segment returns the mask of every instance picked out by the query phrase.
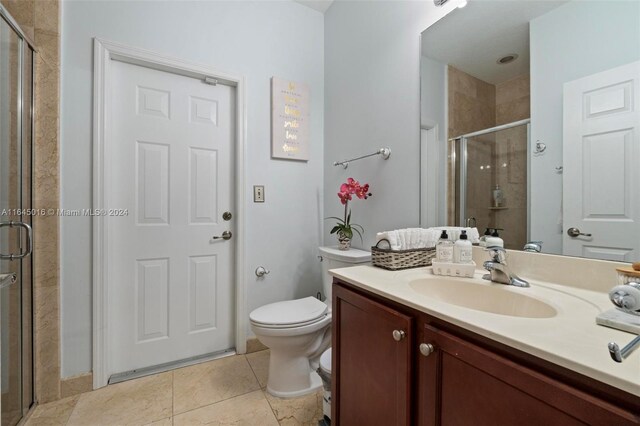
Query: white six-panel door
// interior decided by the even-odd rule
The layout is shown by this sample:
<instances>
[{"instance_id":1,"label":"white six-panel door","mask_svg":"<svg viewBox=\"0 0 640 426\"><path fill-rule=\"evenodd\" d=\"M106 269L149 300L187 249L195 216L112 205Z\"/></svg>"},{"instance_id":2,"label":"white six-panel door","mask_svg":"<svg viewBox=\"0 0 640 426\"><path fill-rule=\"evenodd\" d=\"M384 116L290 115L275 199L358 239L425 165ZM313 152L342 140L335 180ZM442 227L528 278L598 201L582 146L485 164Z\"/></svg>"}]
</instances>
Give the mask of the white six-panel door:
<instances>
[{"instance_id":1,"label":"white six-panel door","mask_svg":"<svg viewBox=\"0 0 640 426\"><path fill-rule=\"evenodd\" d=\"M566 83L564 87L563 190L563 221L564 227L563 254L629 262L636 260L640 254L640 62L635 62ZM566 233L571 226L590 236L571 237Z\"/></svg>"},{"instance_id":2,"label":"white six-panel door","mask_svg":"<svg viewBox=\"0 0 640 426\"><path fill-rule=\"evenodd\" d=\"M208 85L201 80L112 60L110 121L106 125L109 133L111 170L106 171L105 189L110 209L128 209L128 215L108 218L108 315L109 373L113 374L175 361L232 348L235 342L233 266L234 240L214 239L225 231L234 231L234 219L224 221L223 212L233 212L233 159L235 88L223 85Z\"/></svg>"}]
</instances>

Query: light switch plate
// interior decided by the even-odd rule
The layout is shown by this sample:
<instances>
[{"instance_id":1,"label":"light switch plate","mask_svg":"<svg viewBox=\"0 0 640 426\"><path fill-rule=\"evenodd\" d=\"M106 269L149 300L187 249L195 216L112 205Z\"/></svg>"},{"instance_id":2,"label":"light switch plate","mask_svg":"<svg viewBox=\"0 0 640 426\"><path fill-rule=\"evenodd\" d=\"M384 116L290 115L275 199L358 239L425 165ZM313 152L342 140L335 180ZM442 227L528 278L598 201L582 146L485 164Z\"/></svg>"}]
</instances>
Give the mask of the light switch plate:
<instances>
[{"instance_id":1,"label":"light switch plate","mask_svg":"<svg viewBox=\"0 0 640 426\"><path fill-rule=\"evenodd\" d=\"M264 187L265 186L260 185L256 185L253 187L254 193L254 203L261 203L265 202Z\"/></svg>"}]
</instances>

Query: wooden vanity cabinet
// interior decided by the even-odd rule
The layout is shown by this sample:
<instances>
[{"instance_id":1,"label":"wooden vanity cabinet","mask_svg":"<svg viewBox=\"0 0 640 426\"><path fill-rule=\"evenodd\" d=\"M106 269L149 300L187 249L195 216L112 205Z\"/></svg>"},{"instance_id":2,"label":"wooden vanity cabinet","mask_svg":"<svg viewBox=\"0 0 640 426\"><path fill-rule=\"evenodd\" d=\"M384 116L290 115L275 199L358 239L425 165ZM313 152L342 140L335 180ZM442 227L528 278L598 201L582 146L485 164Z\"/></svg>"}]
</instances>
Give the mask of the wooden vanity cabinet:
<instances>
[{"instance_id":1,"label":"wooden vanity cabinet","mask_svg":"<svg viewBox=\"0 0 640 426\"><path fill-rule=\"evenodd\" d=\"M344 426L407 425L430 426L445 425L502 426L602 425L613 426L640 424L640 398L512 349L407 307L368 293L351 285L335 281L333 289L333 357L332 424ZM403 331L404 335L397 341L393 331Z\"/></svg>"},{"instance_id":2,"label":"wooden vanity cabinet","mask_svg":"<svg viewBox=\"0 0 640 426\"><path fill-rule=\"evenodd\" d=\"M333 286L332 368L332 419L341 419L331 424L354 425L377 425L396 426L411 425L411 388L413 372L411 354L413 343L413 318L340 286Z\"/></svg>"}]
</instances>

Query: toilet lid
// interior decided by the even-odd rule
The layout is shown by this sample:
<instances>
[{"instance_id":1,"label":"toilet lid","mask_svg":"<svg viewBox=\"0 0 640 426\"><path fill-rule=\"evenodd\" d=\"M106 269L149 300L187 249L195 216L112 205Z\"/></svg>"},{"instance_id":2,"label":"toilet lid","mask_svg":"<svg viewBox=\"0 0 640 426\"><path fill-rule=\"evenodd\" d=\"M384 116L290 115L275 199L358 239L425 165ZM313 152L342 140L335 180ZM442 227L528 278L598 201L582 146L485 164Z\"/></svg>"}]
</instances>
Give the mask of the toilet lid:
<instances>
[{"instance_id":1,"label":"toilet lid","mask_svg":"<svg viewBox=\"0 0 640 426\"><path fill-rule=\"evenodd\" d=\"M331 373L331 348L330 348L323 352L323 353L320 358L320 366L322 370L326 373L330 375Z\"/></svg>"},{"instance_id":2,"label":"toilet lid","mask_svg":"<svg viewBox=\"0 0 640 426\"><path fill-rule=\"evenodd\" d=\"M250 320L255 323L270 326L284 326L301 325L313 322L318 319L325 316L328 309L327 305L314 297L308 297L300 299L278 302L266 305L256 309L250 313Z\"/></svg>"}]
</instances>

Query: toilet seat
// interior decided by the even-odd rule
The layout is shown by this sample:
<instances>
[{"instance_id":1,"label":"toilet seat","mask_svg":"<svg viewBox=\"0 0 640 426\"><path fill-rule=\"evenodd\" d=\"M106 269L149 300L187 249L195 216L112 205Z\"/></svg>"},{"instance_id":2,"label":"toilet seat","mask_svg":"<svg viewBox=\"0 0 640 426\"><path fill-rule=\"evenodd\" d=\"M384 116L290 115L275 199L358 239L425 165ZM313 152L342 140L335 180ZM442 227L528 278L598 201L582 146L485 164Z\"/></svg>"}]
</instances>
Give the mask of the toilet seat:
<instances>
[{"instance_id":1,"label":"toilet seat","mask_svg":"<svg viewBox=\"0 0 640 426\"><path fill-rule=\"evenodd\" d=\"M250 313L250 320L253 325L263 328L275 329L303 327L321 321L327 317L328 313L328 308L326 304L313 297L305 297L307 298L272 303L256 309Z\"/></svg>"}]
</instances>

